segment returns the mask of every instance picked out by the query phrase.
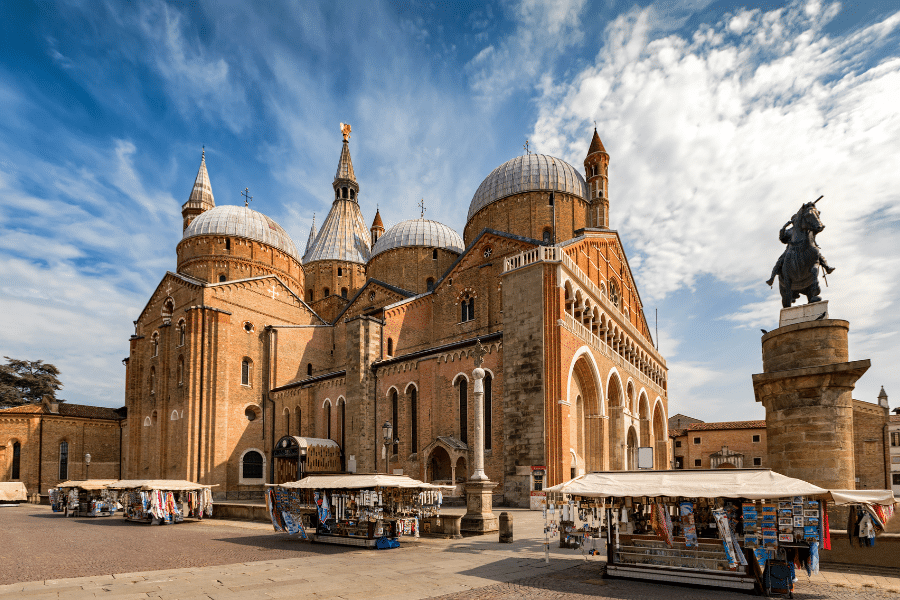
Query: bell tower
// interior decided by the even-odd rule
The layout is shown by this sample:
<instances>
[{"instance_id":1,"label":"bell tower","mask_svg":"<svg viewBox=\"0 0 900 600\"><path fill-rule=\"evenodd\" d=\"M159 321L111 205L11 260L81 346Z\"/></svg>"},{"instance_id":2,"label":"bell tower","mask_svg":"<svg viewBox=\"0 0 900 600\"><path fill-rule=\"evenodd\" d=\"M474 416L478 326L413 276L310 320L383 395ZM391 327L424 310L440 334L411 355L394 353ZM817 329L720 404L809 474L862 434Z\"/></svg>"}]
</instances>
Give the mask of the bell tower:
<instances>
[{"instance_id":1,"label":"bell tower","mask_svg":"<svg viewBox=\"0 0 900 600\"><path fill-rule=\"evenodd\" d=\"M584 164L589 196L590 210L588 221L590 227L609 229L608 173L609 156L604 147L595 126L592 140Z\"/></svg>"}]
</instances>

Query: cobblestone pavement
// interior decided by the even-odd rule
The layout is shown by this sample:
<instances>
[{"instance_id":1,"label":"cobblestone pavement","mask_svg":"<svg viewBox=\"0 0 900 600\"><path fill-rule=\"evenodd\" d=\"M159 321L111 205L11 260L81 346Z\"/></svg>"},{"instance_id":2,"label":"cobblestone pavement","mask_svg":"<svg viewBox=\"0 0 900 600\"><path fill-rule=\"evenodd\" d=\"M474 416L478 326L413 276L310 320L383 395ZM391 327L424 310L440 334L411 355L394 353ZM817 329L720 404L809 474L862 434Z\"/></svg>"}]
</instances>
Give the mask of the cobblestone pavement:
<instances>
[{"instance_id":1,"label":"cobblestone pavement","mask_svg":"<svg viewBox=\"0 0 900 600\"><path fill-rule=\"evenodd\" d=\"M682 599L745 600L750 597L747 593L674 585L619 579L607 579L600 576L596 566L579 566L551 574L525 578L507 583L492 585L466 591L439 596L440 600L548 600L562 598L573 600L602 598L607 599L678 600ZM900 599L900 589L892 591L872 588L853 587L843 584L811 583L802 580L795 584L794 599L880 599L889 598Z\"/></svg>"},{"instance_id":2,"label":"cobblestone pavement","mask_svg":"<svg viewBox=\"0 0 900 600\"><path fill-rule=\"evenodd\" d=\"M337 553L336 547L305 544L293 539L272 534L272 527L264 524L226 522L218 520L190 521L170 526L153 526L125 521L120 515L95 518L68 518L50 511L47 506L24 505L0 508L0 585L18 582L226 564Z\"/></svg>"},{"instance_id":3,"label":"cobblestone pavement","mask_svg":"<svg viewBox=\"0 0 900 600\"><path fill-rule=\"evenodd\" d=\"M221 600L263 598L342 600L408 600L439 597L459 599L644 598L747 599L747 595L715 590L601 578L605 563L596 557L585 560L579 552L551 547L549 564L544 560L540 513L510 509L515 518L516 542L500 545L496 534L460 540L404 539L399 550L379 551L305 543L274 532L269 524L213 520L160 527L125 522L120 516L94 519L67 519L42 506L25 505L0 509L0 600L85 600L101 597L119 600L140 598ZM812 599L851 598L900 598L900 572L847 572L825 571L808 580L804 576L795 589L795 597Z\"/></svg>"}]
</instances>

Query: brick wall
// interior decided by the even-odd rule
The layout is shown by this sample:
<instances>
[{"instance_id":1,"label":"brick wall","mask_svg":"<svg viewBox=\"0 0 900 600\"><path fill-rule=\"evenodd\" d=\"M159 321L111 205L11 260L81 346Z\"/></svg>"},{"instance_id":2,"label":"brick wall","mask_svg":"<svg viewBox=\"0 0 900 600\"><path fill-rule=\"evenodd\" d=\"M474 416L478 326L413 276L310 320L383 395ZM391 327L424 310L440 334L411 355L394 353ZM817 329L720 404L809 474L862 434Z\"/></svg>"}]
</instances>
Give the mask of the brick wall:
<instances>
[{"instance_id":1,"label":"brick wall","mask_svg":"<svg viewBox=\"0 0 900 600\"><path fill-rule=\"evenodd\" d=\"M887 409L878 405L853 399L853 426L856 485L857 489L885 489L890 487L888 476L889 465L886 461L885 442L885 428L888 421L889 413Z\"/></svg>"},{"instance_id":2,"label":"brick wall","mask_svg":"<svg viewBox=\"0 0 900 600\"><path fill-rule=\"evenodd\" d=\"M743 454L743 465L736 465L745 468L768 468L767 456L766 429L763 421L761 426L736 429L725 424L720 429L687 430L686 435L673 436L673 454L676 460L681 459L682 469L711 469L710 455L718 452L726 445L730 451ZM704 426L715 427L717 423L703 423ZM695 443L695 438L699 438L700 444ZM759 459L759 465L755 464L754 459ZM756 435L759 441L753 441ZM700 461L699 466L695 461Z\"/></svg>"}]
</instances>

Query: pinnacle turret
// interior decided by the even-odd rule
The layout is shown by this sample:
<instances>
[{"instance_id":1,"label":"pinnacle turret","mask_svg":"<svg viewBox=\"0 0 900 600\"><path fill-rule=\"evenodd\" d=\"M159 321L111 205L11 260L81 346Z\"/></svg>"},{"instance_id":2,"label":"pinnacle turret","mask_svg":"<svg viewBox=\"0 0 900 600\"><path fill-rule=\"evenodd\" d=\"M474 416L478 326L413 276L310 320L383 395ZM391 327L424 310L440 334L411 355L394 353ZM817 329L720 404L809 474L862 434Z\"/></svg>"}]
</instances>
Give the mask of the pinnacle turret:
<instances>
[{"instance_id":1,"label":"pinnacle turret","mask_svg":"<svg viewBox=\"0 0 900 600\"><path fill-rule=\"evenodd\" d=\"M314 213L312 223L308 239L305 250L304 255L308 254L314 243L316 236L315 215Z\"/></svg>"},{"instance_id":2,"label":"pinnacle turret","mask_svg":"<svg viewBox=\"0 0 900 600\"><path fill-rule=\"evenodd\" d=\"M377 208L376 214L370 229L371 237L371 246L373 247L379 238L383 235L385 230L382 219L380 215L380 212Z\"/></svg>"},{"instance_id":3,"label":"pinnacle turret","mask_svg":"<svg viewBox=\"0 0 900 600\"><path fill-rule=\"evenodd\" d=\"M182 207L183 223L183 230L186 230L191 221L200 214L215 207L214 197L211 189L211 185L205 161L205 147L201 154L201 162L189 199Z\"/></svg>"},{"instance_id":4,"label":"pinnacle turret","mask_svg":"<svg viewBox=\"0 0 900 600\"><path fill-rule=\"evenodd\" d=\"M349 199L357 202L359 186L355 176L349 149L350 125L341 123L341 128L343 136L343 144L339 162L333 184L335 192L335 199Z\"/></svg>"}]
</instances>

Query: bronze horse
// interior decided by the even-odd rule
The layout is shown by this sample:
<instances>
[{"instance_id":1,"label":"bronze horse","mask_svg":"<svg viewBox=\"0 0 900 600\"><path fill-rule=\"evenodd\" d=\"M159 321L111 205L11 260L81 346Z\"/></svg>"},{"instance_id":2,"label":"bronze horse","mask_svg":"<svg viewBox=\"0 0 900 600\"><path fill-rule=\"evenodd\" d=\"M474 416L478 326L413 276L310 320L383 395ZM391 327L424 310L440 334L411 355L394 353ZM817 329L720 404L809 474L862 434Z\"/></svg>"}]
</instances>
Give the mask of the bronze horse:
<instances>
[{"instance_id":1,"label":"bronze horse","mask_svg":"<svg viewBox=\"0 0 900 600\"><path fill-rule=\"evenodd\" d=\"M779 238L787 247L773 269L771 277L766 283L771 286L778 275L783 308L789 308L801 294L806 295L809 303L821 301L818 278L819 268L820 264L829 275L834 269L828 265L816 243L815 236L825 228L815 204L818 200L806 203L780 231Z\"/></svg>"}]
</instances>

